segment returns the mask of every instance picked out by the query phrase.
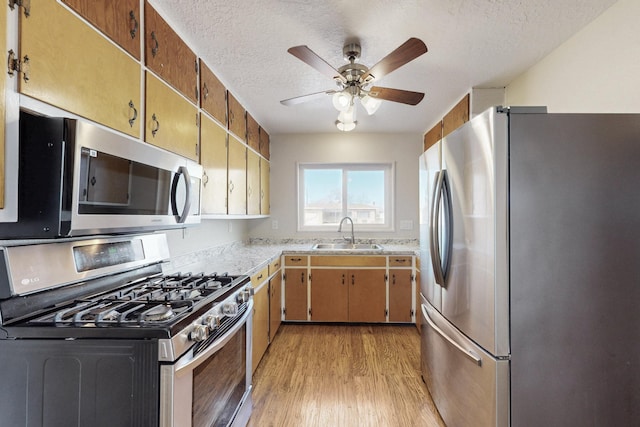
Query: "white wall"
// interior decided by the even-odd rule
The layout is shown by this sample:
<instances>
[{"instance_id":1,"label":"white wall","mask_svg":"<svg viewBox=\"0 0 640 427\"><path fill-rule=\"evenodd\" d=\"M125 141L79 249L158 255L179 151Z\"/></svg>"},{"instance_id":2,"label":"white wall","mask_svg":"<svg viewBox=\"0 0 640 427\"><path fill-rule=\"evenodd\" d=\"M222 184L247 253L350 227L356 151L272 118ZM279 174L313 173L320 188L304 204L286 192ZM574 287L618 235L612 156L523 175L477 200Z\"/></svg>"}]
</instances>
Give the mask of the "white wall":
<instances>
[{"instance_id":1,"label":"white wall","mask_svg":"<svg viewBox=\"0 0 640 427\"><path fill-rule=\"evenodd\" d=\"M592 22L546 57L517 78L507 86L507 105L546 105L549 112L640 112L640 0L620 0Z\"/></svg>"},{"instance_id":2,"label":"white wall","mask_svg":"<svg viewBox=\"0 0 640 427\"><path fill-rule=\"evenodd\" d=\"M329 134L294 134L276 135L271 137L271 218L250 220L249 236L253 237L266 238L311 238L316 237L337 238L341 235L336 232L323 233L297 232L297 162L395 162L395 232L358 232L356 224L356 238L418 238L418 157L422 150L422 135L414 134L377 134L341 133L337 132ZM413 221L413 230L399 230L399 223L404 220ZM277 221L278 229L272 229L273 221Z\"/></svg>"}]
</instances>

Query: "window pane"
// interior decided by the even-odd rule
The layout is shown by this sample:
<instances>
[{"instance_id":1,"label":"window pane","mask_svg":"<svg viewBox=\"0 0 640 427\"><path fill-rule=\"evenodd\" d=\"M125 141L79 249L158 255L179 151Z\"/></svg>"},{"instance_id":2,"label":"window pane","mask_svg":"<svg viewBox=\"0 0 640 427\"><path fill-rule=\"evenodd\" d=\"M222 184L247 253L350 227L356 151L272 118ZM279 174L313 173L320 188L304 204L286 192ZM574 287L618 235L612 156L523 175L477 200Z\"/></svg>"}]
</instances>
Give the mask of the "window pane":
<instances>
[{"instance_id":1,"label":"window pane","mask_svg":"<svg viewBox=\"0 0 640 427\"><path fill-rule=\"evenodd\" d=\"M385 199L385 174L383 170L358 171L347 171L347 215L353 219L354 223L361 224L385 224L384 205Z\"/></svg>"},{"instance_id":2,"label":"window pane","mask_svg":"<svg viewBox=\"0 0 640 427\"><path fill-rule=\"evenodd\" d=\"M303 203L304 213L304 225L317 225L338 224L342 216L342 170L338 169L303 169L304 199Z\"/></svg>"}]
</instances>

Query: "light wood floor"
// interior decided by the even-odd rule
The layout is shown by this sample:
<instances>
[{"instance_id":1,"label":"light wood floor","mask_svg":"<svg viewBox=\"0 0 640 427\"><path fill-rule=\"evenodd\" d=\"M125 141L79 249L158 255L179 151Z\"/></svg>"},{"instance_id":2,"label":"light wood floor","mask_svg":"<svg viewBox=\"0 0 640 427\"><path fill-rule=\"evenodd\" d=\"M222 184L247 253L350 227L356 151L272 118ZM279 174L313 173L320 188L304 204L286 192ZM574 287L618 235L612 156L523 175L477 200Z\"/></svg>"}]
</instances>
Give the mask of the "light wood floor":
<instances>
[{"instance_id":1,"label":"light wood floor","mask_svg":"<svg viewBox=\"0 0 640 427\"><path fill-rule=\"evenodd\" d=\"M283 324L254 374L253 411L248 427L344 427L418 427L444 426L433 404L420 374L420 337L416 328L409 325L345 325Z\"/></svg>"}]
</instances>

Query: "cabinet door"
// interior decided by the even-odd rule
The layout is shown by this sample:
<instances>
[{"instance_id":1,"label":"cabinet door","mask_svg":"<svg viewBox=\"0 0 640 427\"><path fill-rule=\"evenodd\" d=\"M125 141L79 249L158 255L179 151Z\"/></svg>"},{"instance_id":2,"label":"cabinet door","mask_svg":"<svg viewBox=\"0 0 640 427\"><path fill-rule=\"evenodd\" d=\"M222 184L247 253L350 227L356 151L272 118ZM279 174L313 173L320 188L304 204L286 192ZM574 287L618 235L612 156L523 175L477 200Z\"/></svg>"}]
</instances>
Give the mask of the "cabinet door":
<instances>
[{"instance_id":1,"label":"cabinet door","mask_svg":"<svg viewBox=\"0 0 640 427\"><path fill-rule=\"evenodd\" d=\"M198 137L199 133L197 108L153 75L146 72L146 109L145 132L145 141L152 144L197 161L199 152L198 147Z\"/></svg>"},{"instance_id":2,"label":"cabinet door","mask_svg":"<svg viewBox=\"0 0 640 427\"><path fill-rule=\"evenodd\" d=\"M5 163L5 102L5 89L7 82L7 73L2 72L0 78L0 209L4 209L4 197ZM7 52L6 45L6 31L0 31L0 52ZM3 4L0 8L0 22L7 23L7 6Z\"/></svg>"},{"instance_id":3,"label":"cabinet door","mask_svg":"<svg viewBox=\"0 0 640 427\"><path fill-rule=\"evenodd\" d=\"M203 167L202 192L202 214L227 214L227 131L203 114L201 116L201 149L200 162Z\"/></svg>"},{"instance_id":4,"label":"cabinet door","mask_svg":"<svg viewBox=\"0 0 640 427\"><path fill-rule=\"evenodd\" d=\"M269 328L270 342L272 342L281 324L282 312L282 305L281 301L282 293L282 280L281 271L278 271L276 275L270 280L270 324Z\"/></svg>"},{"instance_id":5,"label":"cabinet door","mask_svg":"<svg viewBox=\"0 0 640 427\"><path fill-rule=\"evenodd\" d=\"M19 80L19 92L136 137L141 136L138 115L140 111L140 64L110 42L63 6L55 1L43 1L32 4L29 17L20 12L20 59L28 58L28 70Z\"/></svg>"},{"instance_id":6,"label":"cabinet door","mask_svg":"<svg viewBox=\"0 0 640 427\"><path fill-rule=\"evenodd\" d=\"M260 198L261 194L260 183L260 158L256 153L251 150L247 150L247 214L252 215L256 215L260 214Z\"/></svg>"},{"instance_id":7,"label":"cabinet door","mask_svg":"<svg viewBox=\"0 0 640 427\"><path fill-rule=\"evenodd\" d=\"M140 0L121 0L117 1L105 0L62 0L79 14L113 40L124 49L137 59L140 60Z\"/></svg>"},{"instance_id":8,"label":"cabinet door","mask_svg":"<svg viewBox=\"0 0 640 427\"><path fill-rule=\"evenodd\" d=\"M311 321L346 322L349 320L348 293L350 288L347 284L349 277L349 272L345 269L311 269Z\"/></svg>"},{"instance_id":9,"label":"cabinet door","mask_svg":"<svg viewBox=\"0 0 640 427\"><path fill-rule=\"evenodd\" d=\"M270 139L268 134L264 129L260 128L259 135L260 152L262 156L266 158L268 161L270 158Z\"/></svg>"},{"instance_id":10,"label":"cabinet door","mask_svg":"<svg viewBox=\"0 0 640 427\"><path fill-rule=\"evenodd\" d=\"M145 60L147 66L194 103L198 103L198 87L197 83L198 65L196 55L153 8L145 0Z\"/></svg>"},{"instance_id":11,"label":"cabinet door","mask_svg":"<svg viewBox=\"0 0 640 427\"><path fill-rule=\"evenodd\" d=\"M226 90L224 86L215 75L201 59L200 62L201 107L210 114L225 127L227 126L227 107Z\"/></svg>"},{"instance_id":12,"label":"cabinet door","mask_svg":"<svg viewBox=\"0 0 640 427\"><path fill-rule=\"evenodd\" d=\"M411 322L412 308L412 285L411 270L407 269L390 269L389 276L389 322Z\"/></svg>"},{"instance_id":13,"label":"cabinet door","mask_svg":"<svg viewBox=\"0 0 640 427\"><path fill-rule=\"evenodd\" d=\"M307 268L289 268L286 270L285 285L285 320L307 320L307 298L308 294L307 287Z\"/></svg>"},{"instance_id":14,"label":"cabinet door","mask_svg":"<svg viewBox=\"0 0 640 427\"><path fill-rule=\"evenodd\" d=\"M246 125L245 112L244 108L235 98L230 92L227 92L228 112L228 125L229 131L236 135L241 141L246 141Z\"/></svg>"},{"instance_id":15,"label":"cabinet door","mask_svg":"<svg viewBox=\"0 0 640 427\"><path fill-rule=\"evenodd\" d=\"M381 269L364 269L360 270L352 269L349 272L349 322L385 322L386 318L386 291L385 270Z\"/></svg>"},{"instance_id":16,"label":"cabinet door","mask_svg":"<svg viewBox=\"0 0 640 427\"><path fill-rule=\"evenodd\" d=\"M253 299L254 305L253 311L252 365L252 373L256 369L262 357L268 346L269 340L269 289L268 284L261 286L259 285L258 291L255 292Z\"/></svg>"},{"instance_id":17,"label":"cabinet door","mask_svg":"<svg viewBox=\"0 0 640 427\"><path fill-rule=\"evenodd\" d=\"M246 147L234 138L230 137L228 141L228 214L240 214L245 215L247 211L246 185L247 159Z\"/></svg>"},{"instance_id":18,"label":"cabinet door","mask_svg":"<svg viewBox=\"0 0 640 427\"><path fill-rule=\"evenodd\" d=\"M260 152L260 147L259 136L260 126L251 115L247 111L246 116L246 126L247 142L249 146L257 152Z\"/></svg>"},{"instance_id":19,"label":"cabinet door","mask_svg":"<svg viewBox=\"0 0 640 427\"><path fill-rule=\"evenodd\" d=\"M266 215L270 214L270 162L261 157L260 160L260 212L262 215Z\"/></svg>"}]
</instances>

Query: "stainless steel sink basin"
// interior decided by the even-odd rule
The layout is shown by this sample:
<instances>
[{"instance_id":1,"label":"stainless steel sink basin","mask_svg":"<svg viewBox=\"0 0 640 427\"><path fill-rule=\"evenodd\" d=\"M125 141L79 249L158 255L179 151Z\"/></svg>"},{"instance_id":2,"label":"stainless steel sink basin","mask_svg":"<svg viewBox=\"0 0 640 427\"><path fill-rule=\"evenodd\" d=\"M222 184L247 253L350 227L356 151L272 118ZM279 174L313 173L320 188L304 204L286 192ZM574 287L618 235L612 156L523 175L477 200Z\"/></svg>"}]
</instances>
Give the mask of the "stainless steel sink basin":
<instances>
[{"instance_id":1,"label":"stainless steel sink basin","mask_svg":"<svg viewBox=\"0 0 640 427\"><path fill-rule=\"evenodd\" d=\"M330 251L335 250L382 250L382 245L365 243L361 244L341 243L319 243L312 246L312 250L326 250Z\"/></svg>"}]
</instances>

